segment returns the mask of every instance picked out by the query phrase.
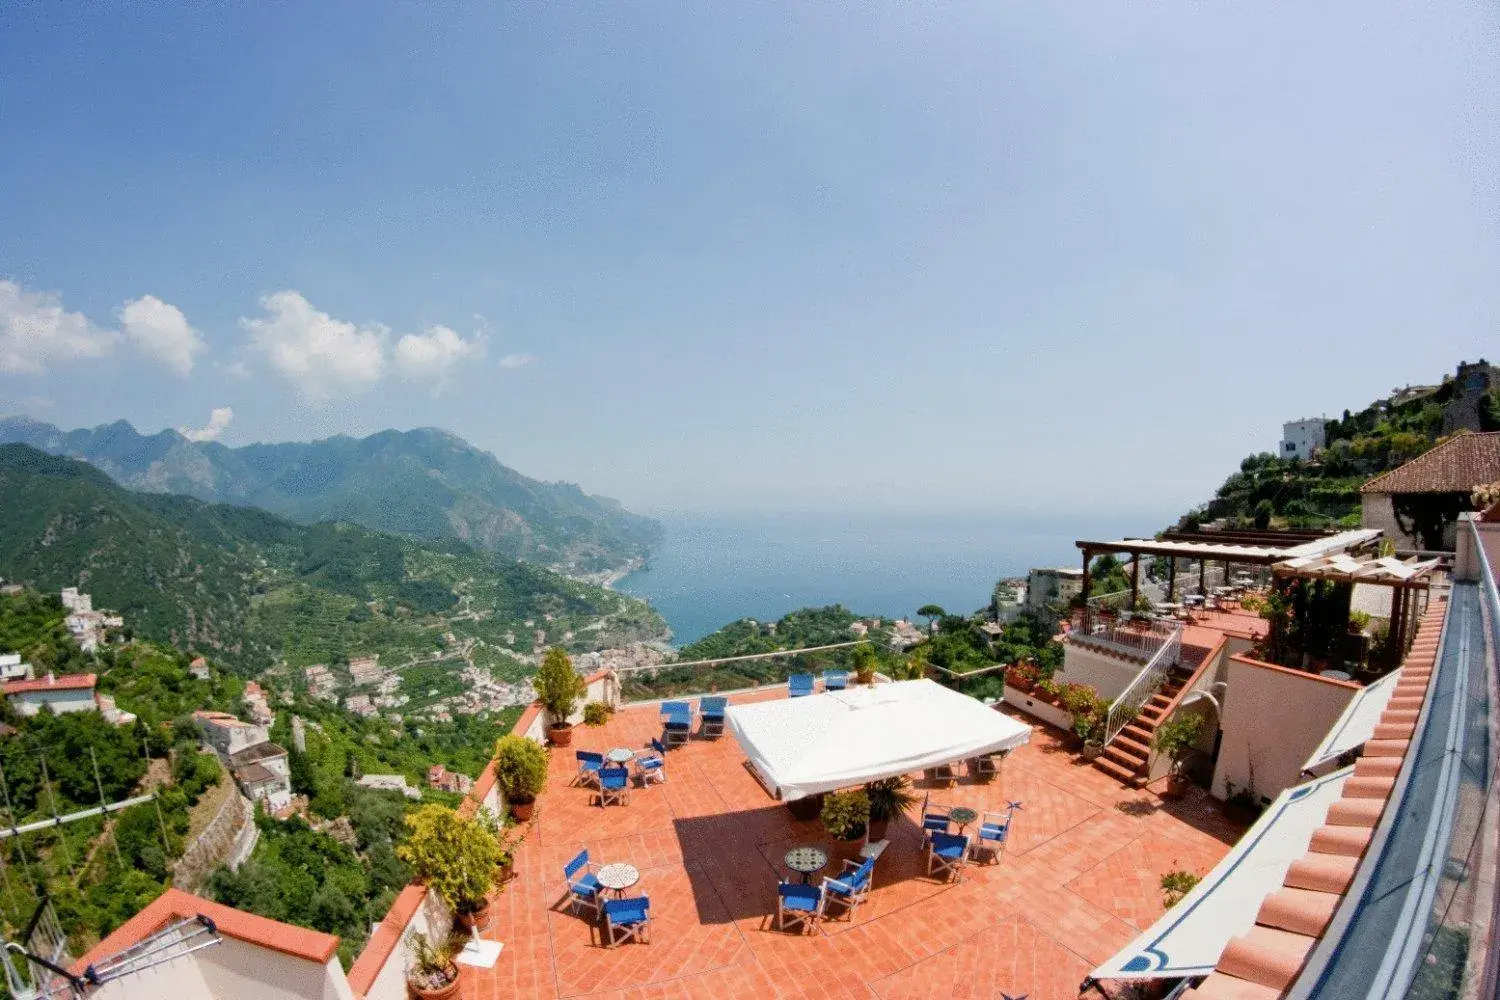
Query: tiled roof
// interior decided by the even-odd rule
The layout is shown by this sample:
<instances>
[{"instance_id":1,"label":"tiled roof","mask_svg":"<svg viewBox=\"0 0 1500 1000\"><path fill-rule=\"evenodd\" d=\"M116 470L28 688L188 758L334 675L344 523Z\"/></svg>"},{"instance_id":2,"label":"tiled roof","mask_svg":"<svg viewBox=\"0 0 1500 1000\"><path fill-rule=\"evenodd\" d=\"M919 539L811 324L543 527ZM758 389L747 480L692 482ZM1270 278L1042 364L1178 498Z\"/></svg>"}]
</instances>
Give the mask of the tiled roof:
<instances>
[{"instance_id":1,"label":"tiled roof","mask_svg":"<svg viewBox=\"0 0 1500 1000\"><path fill-rule=\"evenodd\" d=\"M280 775L259 763L250 763L235 769L234 774L239 781L249 785L255 785L280 779Z\"/></svg>"},{"instance_id":2,"label":"tiled roof","mask_svg":"<svg viewBox=\"0 0 1500 1000\"><path fill-rule=\"evenodd\" d=\"M1461 432L1407 463L1372 479L1361 488L1361 493L1398 494L1448 492L1467 492L1479 485L1500 480L1500 432L1479 433Z\"/></svg>"},{"instance_id":3,"label":"tiled roof","mask_svg":"<svg viewBox=\"0 0 1500 1000\"><path fill-rule=\"evenodd\" d=\"M1282 887L1268 895L1257 916L1257 924L1228 944L1214 973L1185 995L1188 1000L1275 1000L1291 987L1350 885L1394 787L1416 727L1417 718L1428 692L1447 604L1445 599L1435 600L1423 620L1387 708L1339 798L1328 810L1325 825L1314 833L1308 853L1289 868Z\"/></svg>"},{"instance_id":4,"label":"tiled roof","mask_svg":"<svg viewBox=\"0 0 1500 1000\"><path fill-rule=\"evenodd\" d=\"M0 686L0 692L8 696L23 693L54 690L81 690L94 688L96 681L96 675L92 673L87 674L65 675L48 678L7 682Z\"/></svg>"},{"instance_id":5,"label":"tiled roof","mask_svg":"<svg viewBox=\"0 0 1500 1000\"><path fill-rule=\"evenodd\" d=\"M230 762L233 767L239 767L273 758L287 756L286 750L273 742L267 741L250 746L236 752L230 756Z\"/></svg>"},{"instance_id":6,"label":"tiled roof","mask_svg":"<svg viewBox=\"0 0 1500 1000\"><path fill-rule=\"evenodd\" d=\"M172 922L201 914L213 920L220 934L309 961L325 964L335 955L340 940L337 936L298 927L245 912L169 887L164 893L94 947L72 966L74 974L80 974L91 964L97 963L134 945Z\"/></svg>"}]
</instances>

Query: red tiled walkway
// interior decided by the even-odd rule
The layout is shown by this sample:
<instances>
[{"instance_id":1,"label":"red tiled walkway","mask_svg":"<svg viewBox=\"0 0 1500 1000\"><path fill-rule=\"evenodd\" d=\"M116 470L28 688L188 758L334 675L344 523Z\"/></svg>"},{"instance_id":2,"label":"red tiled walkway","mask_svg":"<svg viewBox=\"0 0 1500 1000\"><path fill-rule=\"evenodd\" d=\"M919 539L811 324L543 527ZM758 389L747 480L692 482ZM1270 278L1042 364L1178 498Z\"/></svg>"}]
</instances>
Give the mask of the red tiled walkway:
<instances>
[{"instance_id":1,"label":"red tiled walkway","mask_svg":"<svg viewBox=\"0 0 1500 1000\"><path fill-rule=\"evenodd\" d=\"M1023 801L1010 849L999 866L970 866L965 882L950 885L926 878L919 827L909 818L891 827L892 844L876 867L874 891L854 919L830 920L817 935L783 934L772 927L781 855L793 844L820 844L833 850L818 822L797 822L751 776L734 738L693 742L668 754L668 783L633 789L629 806L600 809L586 789L571 786L575 765L572 749L553 752L549 784L517 861L517 877L493 899L494 922L485 936L506 943L494 970L464 969L465 999L592 997L611 1000L681 997L883 998L934 997L999 998L1002 992L1043 1000L1075 997L1079 981L1162 911L1158 877L1175 866L1203 873L1225 854L1240 831L1200 797L1165 805L1151 792L1126 789L1065 751L1060 733L1038 726L1031 743L1011 756L997 781L932 792L939 801L995 810L1011 798ZM651 942L604 949L595 925L563 908L561 864L586 845L597 862L628 861L642 872L638 889L652 898ZM574 744L582 748L641 747L660 729L655 707L622 709L604 728L578 728Z\"/></svg>"}]
</instances>

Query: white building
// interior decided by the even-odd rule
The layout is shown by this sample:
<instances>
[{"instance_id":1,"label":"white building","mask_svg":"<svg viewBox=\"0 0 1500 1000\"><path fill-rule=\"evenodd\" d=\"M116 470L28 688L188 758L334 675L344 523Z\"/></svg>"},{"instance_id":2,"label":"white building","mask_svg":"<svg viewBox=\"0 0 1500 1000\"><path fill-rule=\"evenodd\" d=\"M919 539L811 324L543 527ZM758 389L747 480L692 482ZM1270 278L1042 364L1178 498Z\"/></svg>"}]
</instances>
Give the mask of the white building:
<instances>
[{"instance_id":1,"label":"white building","mask_svg":"<svg viewBox=\"0 0 1500 1000\"><path fill-rule=\"evenodd\" d=\"M23 662L19 653L0 654L0 682L5 682L32 679L34 675L33 668L29 663Z\"/></svg>"},{"instance_id":2,"label":"white building","mask_svg":"<svg viewBox=\"0 0 1500 1000\"><path fill-rule=\"evenodd\" d=\"M193 716L202 731L204 742L216 752L227 763L237 753L247 748L268 741L268 727L245 722L228 713L208 711L196 711Z\"/></svg>"},{"instance_id":3,"label":"white building","mask_svg":"<svg viewBox=\"0 0 1500 1000\"><path fill-rule=\"evenodd\" d=\"M1083 572L1081 567L1060 567L1056 568L1035 568L1030 571L1027 584L1026 605L1029 610L1041 612L1054 605L1066 605L1082 591Z\"/></svg>"},{"instance_id":4,"label":"white building","mask_svg":"<svg viewBox=\"0 0 1500 1000\"><path fill-rule=\"evenodd\" d=\"M1282 459L1310 459L1316 451L1322 449L1326 443L1326 427L1329 422L1326 418L1307 418L1285 423L1279 455Z\"/></svg>"},{"instance_id":5,"label":"white building","mask_svg":"<svg viewBox=\"0 0 1500 1000\"><path fill-rule=\"evenodd\" d=\"M76 675L57 676L49 672L44 679L20 680L0 684L0 690L18 713L24 716L36 716L45 705L57 714L72 712L98 710L95 694L96 675L92 673Z\"/></svg>"},{"instance_id":6,"label":"white building","mask_svg":"<svg viewBox=\"0 0 1500 1000\"><path fill-rule=\"evenodd\" d=\"M410 799L417 800L421 798L421 791L410 785L404 775L394 774L368 774L359 778L357 782L360 786L373 789L399 792Z\"/></svg>"},{"instance_id":7,"label":"white building","mask_svg":"<svg viewBox=\"0 0 1500 1000\"><path fill-rule=\"evenodd\" d=\"M60 596L61 603L70 611L82 613L87 613L93 611L91 595L86 593L80 593L76 587L70 587L61 589Z\"/></svg>"},{"instance_id":8,"label":"white building","mask_svg":"<svg viewBox=\"0 0 1500 1000\"><path fill-rule=\"evenodd\" d=\"M265 801L273 812L290 805L291 798L289 756L286 750L274 743L268 741L257 743L230 755L228 763L236 781L249 799Z\"/></svg>"}]
</instances>

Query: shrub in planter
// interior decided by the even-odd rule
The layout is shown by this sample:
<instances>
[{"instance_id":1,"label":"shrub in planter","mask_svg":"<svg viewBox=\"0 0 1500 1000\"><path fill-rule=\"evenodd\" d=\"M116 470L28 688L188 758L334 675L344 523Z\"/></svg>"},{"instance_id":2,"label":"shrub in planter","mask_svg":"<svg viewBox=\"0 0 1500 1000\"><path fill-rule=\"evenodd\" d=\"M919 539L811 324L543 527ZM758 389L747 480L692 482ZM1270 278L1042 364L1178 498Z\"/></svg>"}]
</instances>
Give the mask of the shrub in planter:
<instances>
[{"instance_id":1,"label":"shrub in planter","mask_svg":"<svg viewBox=\"0 0 1500 1000\"><path fill-rule=\"evenodd\" d=\"M1032 691L1039 677L1037 668L1033 663L1013 664L1008 670L1006 676L1006 682L1011 686L1028 693Z\"/></svg>"},{"instance_id":2,"label":"shrub in planter","mask_svg":"<svg viewBox=\"0 0 1500 1000\"><path fill-rule=\"evenodd\" d=\"M1186 792L1188 781L1185 769L1186 763L1196 751L1196 745L1200 735L1203 721L1201 716L1178 713L1158 727L1153 737L1153 748L1171 759L1172 765L1168 781L1168 796L1180 796Z\"/></svg>"},{"instance_id":3,"label":"shrub in planter","mask_svg":"<svg viewBox=\"0 0 1500 1000\"><path fill-rule=\"evenodd\" d=\"M565 747L571 744L572 726L568 721L580 700L587 695L587 683L575 671L570 659L561 647L550 647L533 680L538 699L549 718L549 737L555 746Z\"/></svg>"},{"instance_id":4,"label":"shrub in planter","mask_svg":"<svg viewBox=\"0 0 1500 1000\"><path fill-rule=\"evenodd\" d=\"M461 945L451 940L435 942L424 933L416 932L408 940L408 947L412 956L412 963L407 972L408 993L419 1000L446 1000L457 995L459 988L459 970L453 959Z\"/></svg>"},{"instance_id":5,"label":"shrub in planter","mask_svg":"<svg viewBox=\"0 0 1500 1000\"><path fill-rule=\"evenodd\" d=\"M487 815L465 818L446 806L430 804L404 817L411 832L406 841L396 847L397 856L412 866L414 876L438 894L454 913L456 922L475 924L488 907L487 897L494 885L494 875L501 858L502 846L495 833L493 818Z\"/></svg>"},{"instance_id":6,"label":"shrub in planter","mask_svg":"<svg viewBox=\"0 0 1500 1000\"><path fill-rule=\"evenodd\" d=\"M863 789L854 789L829 794L825 796L820 814L820 818L826 831L837 840L850 841L863 837L870 814L871 800Z\"/></svg>"},{"instance_id":7,"label":"shrub in planter","mask_svg":"<svg viewBox=\"0 0 1500 1000\"><path fill-rule=\"evenodd\" d=\"M855 673L857 683L864 684L872 684L878 663L878 657L873 647L868 643L862 643L853 648L851 655L851 664Z\"/></svg>"},{"instance_id":8,"label":"shrub in planter","mask_svg":"<svg viewBox=\"0 0 1500 1000\"><path fill-rule=\"evenodd\" d=\"M1050 679L1038 680L1034 686L1034 692L1049 704L1060 705L1059 684Z\"/></svg>"},{"instance_id":9,"label":"shrub in planter","mask_svg":"<svg viewBox=\"0 0 1500 1000\"><path fill-rule=\"evenodd\" d=\"M895 777L865 784L864 788L869 804L868 816L869 832L872 840L885 840L890 821L916 803L917 799L913 792L910 778L905 775Z\"/></svg>"},{"instance_id":10,"label":"shrub in planter","mask_svg":"<svg viewBox=\"0 0 1500 1000\"><path fill-rule=\"evenodd\" d=\"M599 726L606 723L611 713L610 706L603 702L589 702L584 707L583 722L589 726Z\"/></svg>"},{"instance_id":11,"label":"shrub in planter","mask_svg":"<svg viewBox=\"0 0 1500 1000\"><path fill-rule=\"evenodd\" d=\"M515 819L522 821L529 819L535 799L545 786L548 766L546 751L533 740L514 734L507 734L497 741L495 751L496 779Z\"/></svg>"}]
</instances>

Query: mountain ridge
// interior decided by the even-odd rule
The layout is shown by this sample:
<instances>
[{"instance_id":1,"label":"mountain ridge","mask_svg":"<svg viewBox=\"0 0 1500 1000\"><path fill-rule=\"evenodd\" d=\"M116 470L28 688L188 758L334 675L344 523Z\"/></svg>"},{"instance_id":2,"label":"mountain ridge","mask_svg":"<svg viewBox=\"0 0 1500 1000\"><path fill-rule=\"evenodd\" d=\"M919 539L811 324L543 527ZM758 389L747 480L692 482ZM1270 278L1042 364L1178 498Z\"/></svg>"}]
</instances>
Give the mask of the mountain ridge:
<instances>
[{"instance_id":1,"label":"mountain ridge","mask_svg":"<svg viewBox=\"0 0 1500 1000\"><path fill-rule=\"evenodd\" d=\"M255 443L232 448L217 442L194 442L171 428L147 436L125 420L67 431L29 417L0 418L0 443L16 443L90 463L125 487L143 492L179 494L207 502L259 507L302 524L338 520L430 540L457 539L482 548L545 565L577 578L602 580L640 564L662 537L659 522L626 510L618 500L589 494L574 483L535 480L507 467L492 454L441 428L388 429L359 439L343 434L308 442Z\"/></svg>"}]
</instances>

